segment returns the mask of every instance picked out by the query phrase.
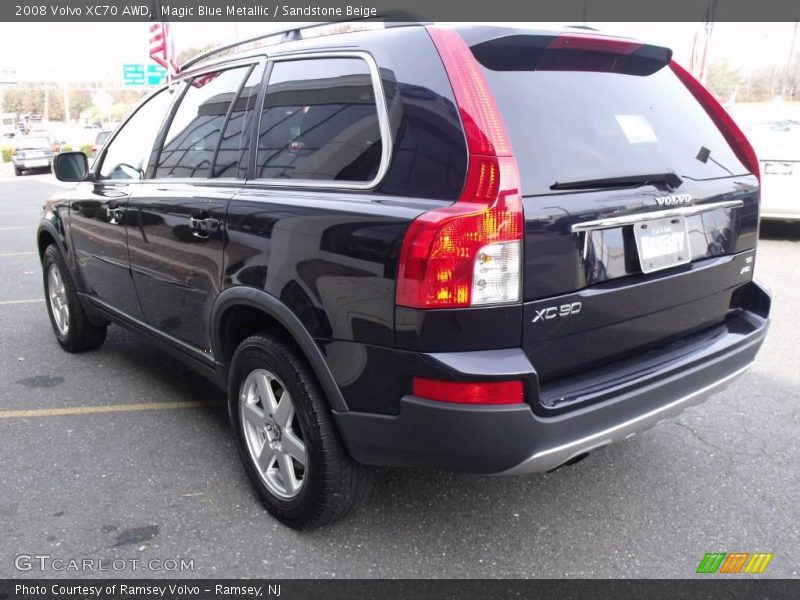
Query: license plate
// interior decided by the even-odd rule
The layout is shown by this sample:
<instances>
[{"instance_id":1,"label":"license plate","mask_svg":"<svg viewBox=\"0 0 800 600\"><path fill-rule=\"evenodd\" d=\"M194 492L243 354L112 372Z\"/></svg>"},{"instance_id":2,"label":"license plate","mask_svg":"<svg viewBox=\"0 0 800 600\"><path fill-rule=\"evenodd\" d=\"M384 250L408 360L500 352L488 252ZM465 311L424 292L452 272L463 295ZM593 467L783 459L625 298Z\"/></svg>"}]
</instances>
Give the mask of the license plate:
<instances>
[{"instance_id":1,"label":"license plate","mask_svg":"<svg viewBox=\"0 0 800 600\"><path fill-rule=\"evenodd\" d=\"M672 217L670 218L643 221L633 226L635 240L640 260L642 272L648 273L691 262L686 223L685 217Z\"/></svg>"},{"instance_id":2,"label":"license plate","mask_svg":"<svg viewBox=\"0 0 800 600\"><path fill-rule=\"evenodd\" d=\"M764 170L765 174L780 175L791 175L793 172L793 164L786 162L768 162L764 164Z\"/></svg>"},{"instance_id":3,"label":"license plate","mask_svg":"<svg viewBox=\"0 0 800 600\"><path fill-rule=\"evenodd\" d=\"M26 153L26 157L31 158L37 158L43 156L44 156L44 152L40 151L29 151L27 152Z\"/></svg>"},{"instance_id":4,"label":"license plate","mask_svg":"<svg viewBox=\"0 0 800 600\"><path fill-rule=\"evenodd\" d=\"M27 168L32 168L47 167L49 164L48 160L25 160L25 164Z\"/></svg>"}]
</instances>

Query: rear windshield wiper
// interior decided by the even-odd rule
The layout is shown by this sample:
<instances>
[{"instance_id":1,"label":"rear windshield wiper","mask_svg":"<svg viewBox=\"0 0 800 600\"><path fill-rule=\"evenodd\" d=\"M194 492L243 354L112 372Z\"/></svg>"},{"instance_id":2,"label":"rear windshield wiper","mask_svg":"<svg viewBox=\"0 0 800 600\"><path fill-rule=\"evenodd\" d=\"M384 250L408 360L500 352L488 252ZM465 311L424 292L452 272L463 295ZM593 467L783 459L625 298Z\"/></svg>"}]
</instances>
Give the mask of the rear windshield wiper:
<instances>
[{"instance_id":1,"label":"rear windshield wiper","mask_svg":"<svg viewBox=\"0 0 800 600\"><path fill-rule=\"evenodd\" d=\"M591 179L560 182L556 182L550 186L550 190L577 190L599 188L629 187L650 184L665 184L673 189L681 185L683 180L673 172L664 172L664 173L632 175Z\"/></svg>"}]
</instances>

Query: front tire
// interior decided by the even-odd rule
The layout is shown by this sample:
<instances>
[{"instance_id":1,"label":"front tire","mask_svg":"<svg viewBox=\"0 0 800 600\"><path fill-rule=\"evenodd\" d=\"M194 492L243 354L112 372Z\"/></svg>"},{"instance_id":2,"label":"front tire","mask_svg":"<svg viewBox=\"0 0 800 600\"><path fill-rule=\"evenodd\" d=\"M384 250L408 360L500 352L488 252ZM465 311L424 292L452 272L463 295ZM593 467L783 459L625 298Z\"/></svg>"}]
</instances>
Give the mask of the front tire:
<instances>
[{"instance_id":1,"label":"front tire","mask_svg":"<svg viewBox=\"0 0 800 600\"><path fill-rule=\"evenodd\" d=\"M15 176L20 176L23 174L23 170L15 165L14 168L14 172Z\"/></svg>"},{"instance_id":2,"label":"front tire","mask_svg":"<svg viewBox=\"0 0 800 600\"><path fill-rule=\"evenodd\" d=\"M51 323L58 342L64 350L71 352L80 352L97 348L105 341L107 326L97 326L91 323L82 306L77 295L76 287L62 255L55 245L51 244L46 249L42 260L45 297Z\"/></svg>"},{"instance_id":3,"label":"front tire","mask_svg":"<svg viewBox=\"0 0 800 600\"><path fill-rule=\"evenodd\" d=\"M303 359L285 343L269 336L261 334L249 337L240 344L235 353L231 364L229 398L231 416L245 470L267 510L284 524L297 529L319 527L343 517L362 499L366 488L367 469L350 458L339 439L331 414L315 376Z\"/></svg>"}]
</instances>

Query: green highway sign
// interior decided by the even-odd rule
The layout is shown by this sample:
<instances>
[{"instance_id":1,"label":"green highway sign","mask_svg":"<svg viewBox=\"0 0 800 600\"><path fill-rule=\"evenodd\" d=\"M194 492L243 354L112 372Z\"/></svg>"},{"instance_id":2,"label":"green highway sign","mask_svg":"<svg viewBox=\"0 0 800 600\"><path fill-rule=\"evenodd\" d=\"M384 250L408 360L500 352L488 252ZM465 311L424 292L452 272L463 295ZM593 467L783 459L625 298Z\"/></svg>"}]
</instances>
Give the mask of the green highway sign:
<instances>
[{"instance_id":1,"label":"green highway sign","mask_svg":"<svg viewBox=\"0 0 800 600\"><path fill-rule=\"evenodd\" d=\"M154 64L149 64L147 67L147 84L151 86L157 86L166 82L167 76L167 70L160 65Z\"/></svg>"},{"instance_id":2,"label":"green highway sign","mask_svg":"<svg viewBox=\"0 0 800 600\"><path fill-rule=\"evenodd\" d=\"M123 65L123 82L126 87L158 86L166 82L167 76L167 72L165 68L156 64L127 63Z\"/></svg>"},{"instance_id":3,"label":"green highway sign","mask_svg":"<svg viewBox=\"0 0 800 600\"><path fill-rule=\"evenodd\" d=\"M125 86L144 86L146 81L145 74L145 66L142 64L123 64L123 82Z\"/></svg>"}]
</instances>

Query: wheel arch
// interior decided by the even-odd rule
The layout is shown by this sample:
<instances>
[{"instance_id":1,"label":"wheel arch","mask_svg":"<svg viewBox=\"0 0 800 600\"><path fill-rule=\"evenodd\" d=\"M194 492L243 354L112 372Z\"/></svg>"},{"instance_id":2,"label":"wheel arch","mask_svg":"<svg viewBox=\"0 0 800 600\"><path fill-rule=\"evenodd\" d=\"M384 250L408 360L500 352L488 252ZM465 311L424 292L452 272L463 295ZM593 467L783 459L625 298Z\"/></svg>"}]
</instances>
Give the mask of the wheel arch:
<instances>
[{"instance_id":1,"label":"wheel arch","mask_svg":"<svg viewBox=\"0 0 800 600\"><path fill-rule=\"evenodd\" d=\"M58 225L49 219L43 219L39 225L36 236L37 248L41 263L44 257L44 252L49 245L55 245L64 258L66 265L79 292L83 293L86 292L86 287L79 269L77 265L76 258L69 250L65 236Z\"/></svg>"},{"instance_id":2,"label":"wheel arch","mask_svg":"<svg viewBox=\"0 0 800 600\"><path fill-rule=\"evenodd\" d=\"M40 259L43 259L45 251L48 245L55 244L63 255L66 256L65 245L62 237L58 232L53 224L48 221L44 221L40 225L37 231L37 247Z\"/></svg>"},{"instance_id":3,"label":"wheel arch","mask_svg":"<svg viewBox=\"0 0 800 600\"><path fill-rule=\"evenodd\" d=\"M242 286L236 286L224 290L217 299L212 309L211 320L211 343L216 362L228 365L238 344L245 338L265 329L294 346L314 372L328 400L332 410L342 412L348 410L344 399L319 347L299 319L288 307L275 297L261 290Z\"/></svg>"}]
</instances>

